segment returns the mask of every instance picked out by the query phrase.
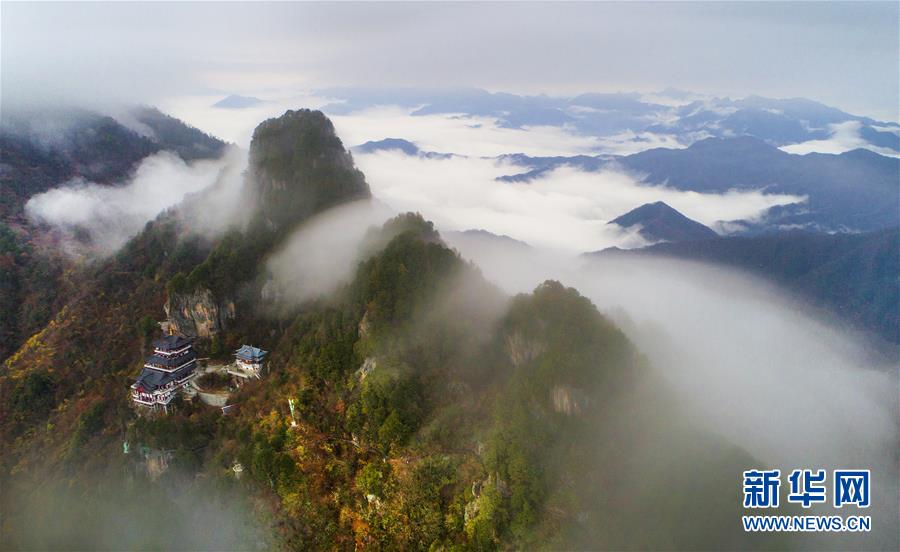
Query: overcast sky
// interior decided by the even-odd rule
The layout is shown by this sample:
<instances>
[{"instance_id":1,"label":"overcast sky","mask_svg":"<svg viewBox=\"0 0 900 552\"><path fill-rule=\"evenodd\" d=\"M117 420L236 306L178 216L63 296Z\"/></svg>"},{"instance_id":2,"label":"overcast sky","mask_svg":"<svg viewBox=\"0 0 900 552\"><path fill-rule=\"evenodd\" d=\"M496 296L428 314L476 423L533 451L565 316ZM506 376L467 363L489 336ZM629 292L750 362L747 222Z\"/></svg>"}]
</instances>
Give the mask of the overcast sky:
<instances>
[{"instance_id":1,"label":"overcast sky","mask_svg":"<svg viewBox=\"0 0 900 552\"><path fill-rule=\"evenodd\" d=\"M26 4L2 3L2 94L7 105L20 98L105 102L113 101L157 103L174 96L236 92L264 96L334 86L474 86L513 92L567 94L589 91L651 91L671 86L699 92L739 97L754 93L775 97L805 96L859 114L898 120L898 3L864 4L765 3L749 4L480 4L343 3L339 4L160 4Z\"/></svg>"}]
</instances>

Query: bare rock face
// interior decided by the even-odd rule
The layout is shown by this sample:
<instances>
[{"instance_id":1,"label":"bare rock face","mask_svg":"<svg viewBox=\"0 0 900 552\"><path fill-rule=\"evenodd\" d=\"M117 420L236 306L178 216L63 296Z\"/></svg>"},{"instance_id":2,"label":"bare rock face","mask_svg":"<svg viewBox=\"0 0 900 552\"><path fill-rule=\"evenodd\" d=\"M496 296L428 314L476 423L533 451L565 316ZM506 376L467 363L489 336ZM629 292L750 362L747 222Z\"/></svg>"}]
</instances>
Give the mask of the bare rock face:
<instances>
[{"instance_id":1,"label":"bare rock face","mask_svg":"<svg viewBox=\"0 0 900 552\"><path fill-rule=\"evenodd\" d=\"M367 375L373 370L377 367L377 360L373 357L367 357L364 361L360 368L356 372L358 376L360 381L364 381Z\"/></svg>"},{"instance_id":2,"label":"bare rock face","mask_svg":"<svg viewBox=\"0 0 900 552\"><path fill-rule=\"evenodd\" d=\"M520 367L530 362L546 350L546 346L543 342L527 338L519 332L515 332L507 336L507 346L510 358L515 367Z\"/></svg>"},{"instance_id":3,"label":"bare rock face","mask_svg":"<svg viewBox=\"0 0 900 552\"><path fill-rule=\"evenodd\" d=\"M232 300L216 301L211 290L204 288L199 288L189 293L182 293L170 294L164 307L167 317L168 327L172 330L187 337L198 337L209 338L227 328L228 323L235 318L235 306Z\"/></svg>"},{"instance_id":4,"label":"bare rock face","mask_svg":"<svg viewBox=\"0 0 900 552\"><path fill-rule=\"evenodd\" d=\"M371 329L371 322L369 319L369 315L368 310L366 310L360 322L358 327L358 331L360 338L367 338Z\"/></svg>"},{"instance_id":5,"label":"bare rock face","mask_svg":"<svg viewBox=\"0 0 900 552\"><path fill-rule=\"evenodd\" d=\"M580 415L590 402L590 398L583 392L579 390L566 385L556 385L551 392L551 397L554 409L557 412L572 416L573 415Z\"/></svg>"},{"instance_id":6,"label":"bare rock face","mask_svg":"<svg viewBox=\"0 0 900 552\"><path fill-rule=\"evenodd\" d=\"M355 168L351 154L343 146L330 120L322 112L302 109L286 111L282 116L264 121L255 129L249 152L248 183L259 208L258 215L266 227L274 230L292 225L324 209L343 202L372 197L362 172Z\"/></svg>"}]
</instances>

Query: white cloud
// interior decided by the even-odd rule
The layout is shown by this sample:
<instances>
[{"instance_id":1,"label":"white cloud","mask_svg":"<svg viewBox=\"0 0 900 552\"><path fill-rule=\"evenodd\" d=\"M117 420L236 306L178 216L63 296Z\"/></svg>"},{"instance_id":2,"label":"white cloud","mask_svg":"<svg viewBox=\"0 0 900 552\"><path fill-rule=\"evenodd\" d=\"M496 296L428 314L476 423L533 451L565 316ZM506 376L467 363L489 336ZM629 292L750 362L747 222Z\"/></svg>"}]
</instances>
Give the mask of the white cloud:
<instances>
[{"instance_id":1,"label":"white cloud","mask_svg":"<svg viewBox=\"0 0 900 552\"><path fill-rule=\"evenodd\" d=\"M492 157L512 153L523 153L533 156L561 156L605 154L614 155L628 155L649 149L661 147L679 149L690 145L681 142L673 135L626 131L610 136L590 136L577 133L575 129L565 126L525 126L521 128L502 127L495 117L461 114L437 114L413 116L414 109L395 106L381 106L357 111L344 115L331 115L339 134L347 145L354 146L368 141L389 138L402 138L414 142L423 150L477 157Z\"/></svg>"},{"instance_id":2,"label":"white cloud","mask_svg":"<svg viewBox=\"0 0 900 552\"><path fill-rule=\"evenodd\" d=\"M847 121L830 125L831 135L826 139L809 141L783 146L780 149L788 153L797 154L817 153L838 154L860 148L867 149L885 156L900 157L900 153L888 148L874 146L860 136L860 131L863 123L859 121Z\"/></svg>"},{"instance_id":3,"label":"white cloud","mask_svg":"<svg viewBox=\"0 0 900 552\"><path fill-rule=\"evenodd\" d=\"M263 294L280 305L286 300L291 304L313 299L331 293L351 277L362 255L361 244L368 230L381 224L394 213L378 201L360 200L329 209L301 225L278 251L267 261L267 271L272 277Z\"/></svg>"},{"instance_id":4,"label":"white cloud","mask_svg":"<svg viewBox=\"0 0 900 552\"><path fill-rule=\"evenodd\" d=\"M722 194L685 192L661 186L644 185L632 175L617 171L585 172L569 167L562 167L529 182L517 183L497 181L495 177L523 172L528 169L490 159L457 157L442 159L430 159L405 155L398 152L379 152L356 156L357 163L365 173L375 196L399 211L418 211L445 230L483 229L541 246L573 251L596 250L611 246L635 246L634 235L622 233L618 227L606 225L608 221L642 204L661 200L693 219L710 226L720 220L755 219L771 206L797 202L803 198L784 195L733 191Z\"/></svg>"},{"instance_id":5,"label":"white cloud","mask_svg":"<svg viewBox=\"0 0 900 552\"><path fill-rule=\"evenodd\" d=\"M615 135L603 137L598 140L602 152L615 155L629 155L650 149L658 148L681 149L688 147L690 143L681 142L676 135L660 134L649 132L634 132L629 130Z\"/></svg>"},{"instance_id":6,"label":"white cloud","mask_svg":"<svg viewBox=\"0 0 900 552\"><path fill-rule=\"evenodd\" d=\"M220 159L198 161L188 164L172 153L163 152L146 157L138 166L132 179L126 184L119 186L104 185L76 179L31 198L26 205L26 213L33 221L53 226L63 234L67 251L79 255L106 255L114 252L143 228L145 224L167 208L177 205L190 195L215 186L216 193L209 198L210 204L204 201L205 209L192 209L193 216L185 216L188 226L200 232L215 232L234 220L242 181L242 170L246 162L246 154L232 147Z\"/></svg>"},{"instance_id":7,"label":"white cloud","mask_svg":"<svg viewBox=\"0 0 900 552\"><path fill-rule=\"evenodd\" d=\"M509 293L527 292L550 277L577 289L617 322L692 417L692 421L721 435L767 465L786 467L812 465L827 468L855 465L871 468L876 479L887 485L872 512L890 528L896 518L898 377L896 355L880 359L869 343L778 288L758 278L719 266L643 256L607 256L595 262L574 258L564 259L494 241L488 249L464 240L457 244L464 256L475 260L486 276ZM887 529L878 538L896 538Z\"/></svg>"}]
</instances>

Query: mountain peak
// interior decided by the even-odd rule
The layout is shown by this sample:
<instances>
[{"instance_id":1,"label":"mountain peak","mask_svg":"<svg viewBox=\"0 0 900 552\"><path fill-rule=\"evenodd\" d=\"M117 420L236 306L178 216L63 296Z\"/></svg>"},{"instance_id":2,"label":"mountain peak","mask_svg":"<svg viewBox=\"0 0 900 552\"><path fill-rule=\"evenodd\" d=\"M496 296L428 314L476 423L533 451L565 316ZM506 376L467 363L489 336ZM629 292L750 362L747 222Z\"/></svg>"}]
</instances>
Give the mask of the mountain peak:
<instances>
[{"instance_id":1,"label":"mountain peak","mask_svg":"<svg viewBox=\"0 0 900 552\"><path fill-rule=\"evenodd\" d=\"M289 226L325 208L348 201L370 197L371 193L362 172L355 168L351 154L345 149L330 120L320 111L302 109L287 111L284 115L264 121L254 131L249 154L248 183L257 199L260 216L272 227Z\"/></svg>"},{"instance_id":2,"label":"mountain peak","mask_svg":"<svg viewBox=\"0 0 900 552\"><path fill-rule=\"evenodd\" d=\"M398 150L407 155L417 155L420 151L416 144L407 140L398 138L387 138L377 141L368 141L353 148L355 152L367 154L382 151L394 151Z\"/></svg>"},{"instance_id":3,"label":"mountain peak","mask_svg":"<svg viewBox=\"0 0 900 552\"><path fill-rule=\"evenodd\" d=\"M649 241L668 241L673 242L697 240L714 238L718 235L709 228L685 216L662 201L645 204L609 222L624 228L629 228L640 224L640 235Z\"/></svg>"},{"instance_id":4,"label":"mountain peak","mask_svg":"<svg viewBox=\"0 0 900 552\"><path fill-rule=\"evenodd\" d=\"M229 109L242 109L256 106L265 102L265 101L255 97L243 96L235 94L232 94L213 104L213 107Z\"/></svg>"},{"instance_id":5,"label":"mountain peak","mask_svg":"<svg viewBox=\"0 0 900 552\"><path fill-rule=\"evenodd\" d=\"M708 138L700 140L689 146L688 150L701 151L714 151L718 150L734 152L734 151L749 152L755 151L760 152L768 152L772 151L781 152L777 148L756 137L747 135L725 138Z\"/></svg>"}]
</instances>

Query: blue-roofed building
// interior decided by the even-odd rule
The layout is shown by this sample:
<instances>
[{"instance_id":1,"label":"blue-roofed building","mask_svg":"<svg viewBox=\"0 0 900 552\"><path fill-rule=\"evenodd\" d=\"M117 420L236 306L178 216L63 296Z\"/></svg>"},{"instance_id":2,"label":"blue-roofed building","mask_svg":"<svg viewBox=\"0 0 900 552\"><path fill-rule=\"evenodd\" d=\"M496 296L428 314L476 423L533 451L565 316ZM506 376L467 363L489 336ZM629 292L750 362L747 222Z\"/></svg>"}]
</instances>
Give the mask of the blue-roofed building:
<instances>
[{"instance_id":1,"label":"blue-roofed building","mask_svg":"<svg viewBox=\"0 0 900 552\"><path fill-rule=\"evenodd\" d=\"M196 354L193 349L191 341L180 336L170 335L154 342L154 352L146 358L143 368L136 381L131 386L132 401L138 406L155 411L161 409L166 411L179 390L193 377L196 366Z\"/></svg>"},{"instance_id":2,"label":"blue-roofed building","mask_svg":"<svg viewBox=\"0 0 900 552\"><path fill-rule=\"evenodd\" d=\"M239 378L244 379L254 378L259 379L262 371L264 360L268 352L253 346L246 345L242 345L242 347L235 352L235 370L229 370L229 373Z\"/></svg>"}]
</instances>

